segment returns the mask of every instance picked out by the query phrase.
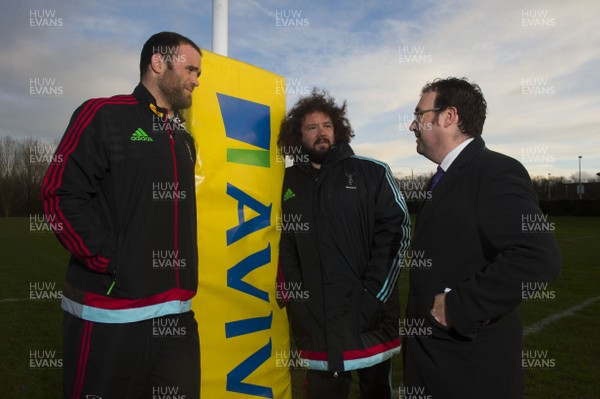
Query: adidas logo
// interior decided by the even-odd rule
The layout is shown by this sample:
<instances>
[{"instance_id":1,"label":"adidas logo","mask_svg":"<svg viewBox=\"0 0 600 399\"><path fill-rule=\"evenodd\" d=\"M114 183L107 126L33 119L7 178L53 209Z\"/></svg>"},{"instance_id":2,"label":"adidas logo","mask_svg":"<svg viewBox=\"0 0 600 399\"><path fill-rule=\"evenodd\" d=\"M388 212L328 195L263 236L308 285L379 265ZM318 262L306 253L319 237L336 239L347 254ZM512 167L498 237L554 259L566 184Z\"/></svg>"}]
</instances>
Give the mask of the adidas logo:
<instances>
[{"instance_id":1,"label":"adidas logo","mask_svg":"<svg viewBox=\"0 0 600 399\"><path fill-rule=\"evenodd\" d=\"M139 128L131 135L130 140L133 141L153 141L153 140L143 129Z\"/></svg>"},{"instance_id":2,"label":"adidas logo","mask_svg":"<svg viewBox=\"0 0 600 399\"><path fill-rule=\"evenodd\" d=\"M295 197L295 194L289 187L286 192L285 192L283 197L283 201L286 201L290 199Z\"/></svg>"}]
</instances>

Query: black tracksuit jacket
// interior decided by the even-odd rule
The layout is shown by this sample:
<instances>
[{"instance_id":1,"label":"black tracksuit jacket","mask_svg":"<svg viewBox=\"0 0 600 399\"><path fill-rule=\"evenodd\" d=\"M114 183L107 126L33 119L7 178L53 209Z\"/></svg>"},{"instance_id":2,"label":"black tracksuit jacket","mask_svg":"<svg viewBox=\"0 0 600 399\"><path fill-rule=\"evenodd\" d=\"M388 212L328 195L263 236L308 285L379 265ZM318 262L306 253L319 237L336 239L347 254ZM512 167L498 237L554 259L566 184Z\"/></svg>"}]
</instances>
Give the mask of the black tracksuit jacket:
<instances>
[{"instance_id":1,"label":"black tracksuit jacket","mask_svg":"<svg viewBox=\"0 0 600 399\"><path fill-rule=\"evenodd\" d=\"M277 296L280 301L287 304L293 335L301 357L306 360L310 369L340 371L369 367L387 359L400 350L399 330L400 306L396 283L400 270L403 254L409 245L410 225L407 208L389 169L384 163L355 155L348 144L338 144L331 149L319 171L308 164L294 165L286 170L282 193L281 237Z\"/></svg>"},{"instance_id":2,"label":"black tracksuit jacket","mask_svg":"<svg viewBox=\"0 0 600 399\"><path fill-rule=\"evenodd\" d=\"M88 100L76 110L57 149L54 159L43 181L41 197L47 217L54 222L58 239L71 253L63 295L62 309L85 320L113 323L125 323L189 311L192 299L197 289L197 255L195 189L195 149L193 139L181 124L179 115L169 121L164 109L157 108L155 99L140 82L132 94Z\"/></svg>"}]
</instances>

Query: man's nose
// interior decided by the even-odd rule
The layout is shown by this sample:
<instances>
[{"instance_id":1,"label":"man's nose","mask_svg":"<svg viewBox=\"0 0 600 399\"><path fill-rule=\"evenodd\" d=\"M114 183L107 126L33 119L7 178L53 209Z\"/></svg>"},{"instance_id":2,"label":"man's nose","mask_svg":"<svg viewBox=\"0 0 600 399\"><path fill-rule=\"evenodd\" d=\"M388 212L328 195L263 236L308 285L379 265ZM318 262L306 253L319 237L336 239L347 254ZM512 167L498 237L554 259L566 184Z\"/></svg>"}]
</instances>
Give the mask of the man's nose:
<instances>
[{"instance_id":1,"label":"man's nose","mask_svg":"<svg viewBox=\"0 0 600 399\"><path fill-rule=\"evenodd\" d=\"M416 132L417 128L417 122L414 118L409 127L409 131Z\"/></svg>"}]
</instances>

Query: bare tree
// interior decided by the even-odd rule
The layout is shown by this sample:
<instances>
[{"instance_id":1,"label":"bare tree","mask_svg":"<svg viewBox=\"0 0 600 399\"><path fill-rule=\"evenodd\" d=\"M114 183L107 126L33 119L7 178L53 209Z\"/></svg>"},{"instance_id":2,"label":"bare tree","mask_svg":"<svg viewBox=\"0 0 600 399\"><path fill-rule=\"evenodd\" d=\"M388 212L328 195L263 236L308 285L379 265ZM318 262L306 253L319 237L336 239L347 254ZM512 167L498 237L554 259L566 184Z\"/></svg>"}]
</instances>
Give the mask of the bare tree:
<instances>
[{"instance_id":1,"label":"bare tree","mask_svg":"<svg viewBox=\"0 0 600 399\"><path fill-rule=\"evenodd\" d=\"M27 138L19 143L17 155L17 169L16 167L18 185L27 211L31 214L39 211L39 191L46 171L53 157L55 150L55 146L46 144L39 139Z\"/></svg>"},{"instance_id":2,"label":"bare tree","mask_svg":"<svg viewBox=\"0 0 600 399\"><path fill-rule=\"evenodd\" d=\"M17 194L15 168L16 170L18 143L10 137L2 137L0 140L0 208L4 216L9 216L16 205L18 192Z\"/></svg>"},{"instance_id":3,"label":"bare tree","mask_svg":"<svg viewBox=\"0 0 600 399\"><path fill-rule=\"evenodd\" d=\"M47 144L36 138L31 138L16 140L10 137L2 137L0 141L0 211L3 216L10 216L16 214L36 213L40 211L39 202L39 192L43 178L49 165L54 159L56 144Z\"/></svg>"}]
</instances>

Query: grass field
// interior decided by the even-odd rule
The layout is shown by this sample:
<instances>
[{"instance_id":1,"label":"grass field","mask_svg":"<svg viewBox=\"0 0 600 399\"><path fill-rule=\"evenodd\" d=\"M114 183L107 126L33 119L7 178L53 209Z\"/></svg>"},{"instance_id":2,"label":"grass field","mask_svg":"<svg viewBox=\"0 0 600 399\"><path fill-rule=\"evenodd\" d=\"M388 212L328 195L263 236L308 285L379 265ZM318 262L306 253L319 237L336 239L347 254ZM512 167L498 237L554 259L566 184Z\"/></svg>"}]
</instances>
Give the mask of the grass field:
<instances>
[{"instance_id":1,"label":"grass field","mask_svg":"<svg viewBox=\"0 0 600 399\"><path fill-rule=\"evenodd\" d=\"M62 316L56 292L61 291L68 255L51 233L31 227L29 218L0 218L0 241L3 247L0 262L0 342L2 346L0 368L0 398L52 399L61 397L61 366L62 358L61 329ZM549 220L556 225L555 233L563 259L562 276L547 288L553 298L525 302L520 306L525 328L554 315L565 316L544 326L539 331L526 334L524 348L530 361L526 370L526 399L551 398L600 398L600 346L597 341L600 328L600 265L598 258L600 242L600 218L553 217ZM400 385L402 370L399 357L395 357L393 366L394 374L393 383L396 388ZM301 373L294 373L294 390L299 392ZM407 274L400 277L401 292L406 295ZM565 314L567 310L594 298L599 299Z\"/></svg>"}]
</instances>

